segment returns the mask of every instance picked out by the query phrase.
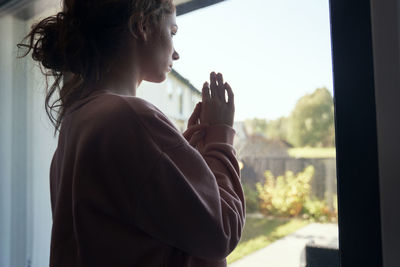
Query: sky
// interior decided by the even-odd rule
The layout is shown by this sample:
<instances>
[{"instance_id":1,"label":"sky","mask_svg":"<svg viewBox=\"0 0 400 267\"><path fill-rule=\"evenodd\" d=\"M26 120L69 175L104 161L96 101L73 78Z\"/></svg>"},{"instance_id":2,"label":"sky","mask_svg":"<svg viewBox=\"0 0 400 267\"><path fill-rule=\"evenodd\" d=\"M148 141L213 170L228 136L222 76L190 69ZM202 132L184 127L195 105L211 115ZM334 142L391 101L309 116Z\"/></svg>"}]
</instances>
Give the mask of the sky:
<instances>
[{"instance_id":1,"label":"sky","mask_svg":"<svg viewBox=\"0 0 400 267\"><path fill-rule=\"evenodd\" d=\"M235 96L235 121L256 117L268 119L275 119L282 116L288 116L299 98L307 93L312 93L316 88L325 87L332 91L332 71L329 14L328 0L227 0L218 4L185 14L177 17L178 32L174 39L175 50L180 54L180 59L174 62L174 69L189 80L196 88L201 89L202 85L208 78L211 71L220 72L224 75L224 79L232 86Z\"/></svg>"}]
</instances>

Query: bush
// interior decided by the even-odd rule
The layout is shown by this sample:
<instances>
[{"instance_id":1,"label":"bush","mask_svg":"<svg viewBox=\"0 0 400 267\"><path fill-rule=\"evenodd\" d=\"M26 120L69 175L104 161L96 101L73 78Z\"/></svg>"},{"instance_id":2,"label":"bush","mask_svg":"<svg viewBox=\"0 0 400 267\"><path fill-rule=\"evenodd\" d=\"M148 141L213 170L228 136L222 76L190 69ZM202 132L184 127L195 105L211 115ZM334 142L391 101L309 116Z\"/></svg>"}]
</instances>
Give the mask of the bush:
<instances>
[{"instance_id":1,"label":"bush","mask_svg":"<svg viewBox=\"0 0 400 267\"><path fill-rule=\"evenodd\" d=\"M316 199L312 199L308 197L307 198L302 209L303 217L304 219L308 219L312 221L321 222L327 222L332 220L335 216L334 212L330 211L328 206L325 201Z\"/></svg>"},{"instance_id":2,"label":"bush","mask_svg":"<svg viewBox=\"0 0 400 267\"><path fill-rule=\"evenodd\" d=\"M244 184L242 185L245 197L246 208L246 212L250 213L259 212L259 201L258 192L254 189L253 189L248 185L246 184Z\"/></svg>"},{"instance_id":3,"label":"bush","mask_svg":"<svg viewBox=\"0 0 400 267\"><path fill-rule=\"evenodd\" d=\"M284 176L279 176L275 179L273 175L270 171L265 171L265 182L262 186L260 182L256 184L257 190L259 194L260 204L260 210L263 214L276 216L291 217L298 216L303 209L304 204L309 196L311 190L310 183L315 171L313 166L308 166L301 172L295 175L292 171L287 171Z\"/></svg>"}]
</instances>

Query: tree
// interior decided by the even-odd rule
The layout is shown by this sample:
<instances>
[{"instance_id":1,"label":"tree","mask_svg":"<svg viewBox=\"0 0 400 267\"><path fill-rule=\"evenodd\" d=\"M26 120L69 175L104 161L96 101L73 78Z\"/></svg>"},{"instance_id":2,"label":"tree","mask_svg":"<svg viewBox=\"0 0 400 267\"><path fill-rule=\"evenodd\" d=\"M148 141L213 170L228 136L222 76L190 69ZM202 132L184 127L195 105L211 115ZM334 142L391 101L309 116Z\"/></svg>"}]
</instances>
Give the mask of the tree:
<instances>
[{"instance_id":1,"label":"tree","mask_svg":"<svg viewBox=\"0 0 400 267\"><path fill-rule=\"evenodd\" d=\"M253 119L249 119L245 120L245 125L247 130L249 134L259 134L264 136L266 135L267 123L266 119L254 118Z\"/></svg>"},{"instance_id":2,"label":"tree","mask_svg":"<svg viewBox=\"0 0 400 267\"><path fill-rule=\"evenodd\" d=\"M281 117L275 120L269 120L257 118L244 121L249 134L259 134L268 138L284 140L296 147L310 146L317 147L330 147L334 146L334 116L333 99L331 93L325 88L317 88L312 94L308 94L300 98L289 117Z\"/></svg>"},{"instance_id":3,"label":"tree","mask_svg":"<svg viewBox=\"0 0 400 267\"><path fill-rule=\"evenodd\" d=\"M287 135L288 119L285 117L281 117L275 120L269 120L257 118L249 119L245 120L246 128L249 134L256 134L261 135L267 138L287 140Z\"/></svg>"},{"instance_id":4,"label":"tree","mask_svg":"<svg viewBox=\"0 0 400 267\"><path fill-rule=\"evenodd\" d=\"M312 94L308 94L299 99L289 118L288 133L288 141L295 146L334 146L334 112L332 95L330 93L326 88L317 88Z\"/></svg>"},{"instance_id":5,"label":"tree","mask_svg":"<svg viewBox=\"0 0 400 267\"><path fill-rule=\"evenodd\" d=\"M288 133L288 118L284 117L281 117L275 120L269 120L267 123L266 132L266 136L269 138L282 140L287 141Z\"/></svg>"}]
</instances>

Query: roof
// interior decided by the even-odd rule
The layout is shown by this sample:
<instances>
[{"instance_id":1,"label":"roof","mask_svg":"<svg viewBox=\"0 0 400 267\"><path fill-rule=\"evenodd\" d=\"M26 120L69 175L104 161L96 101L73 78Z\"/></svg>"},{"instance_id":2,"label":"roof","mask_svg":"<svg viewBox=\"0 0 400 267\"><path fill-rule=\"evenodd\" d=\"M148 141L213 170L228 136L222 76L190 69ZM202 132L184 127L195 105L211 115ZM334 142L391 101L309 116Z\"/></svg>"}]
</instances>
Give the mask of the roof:
<instances>
[{"instance_id":1,"label":"roof","mask_svg":"<svg viewBox=\"0 0 400 267\"><path fill-rule=\"evenodd\" d=\"M196 88L196 87L191 84L189 80L185 78L174 69L172 69L171 74L177 78L179 80L189 87L193 92L199 95L201 95L201 91Z\"/></svg>"},{"instance_id":2,"label":"roof","mask_svg":"<svg viewBox=\"0 0 400 267\"><path fill-rule=\"evenodd\" d=\"M241 158L250 157L267 157L272 158L283 157L287 157L289 156L287 151L289 147L287 143L281 140L277 139L268 139L261 135L257 134L249 135L246 140L242 142L242 144L239 150L239 154Z\"/></svg>"}]
</instances>

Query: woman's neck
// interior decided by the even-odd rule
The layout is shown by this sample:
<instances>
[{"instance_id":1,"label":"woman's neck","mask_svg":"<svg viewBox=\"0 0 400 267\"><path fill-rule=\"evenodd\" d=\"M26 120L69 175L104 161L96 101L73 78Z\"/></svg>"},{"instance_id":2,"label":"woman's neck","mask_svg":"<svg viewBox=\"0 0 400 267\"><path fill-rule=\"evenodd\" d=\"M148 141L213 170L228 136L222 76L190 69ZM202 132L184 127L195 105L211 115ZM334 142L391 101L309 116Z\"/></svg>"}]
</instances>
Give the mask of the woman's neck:
<instances>
[{"instance_id":1,"label":"woman's neck","mask_svg":"<svg viewBox=\"0 0 400 267\"><path fill-rule=\"evenodd\" d=\"M139 77L139 72L132 68L130 72L125 69L113 68L114 71L111 71L96 87L97 90L102 90L122 95L136 96L136 90L142 81Z\"/></svg>"},{"instance_id":2,"label":"woman's neck","mask_svg":"<svg viewBox=\"0 0 400 267\"><path fill-rule=\"evenodd\" d=\"M138 55L136 47L128 47L119 53L115 55L113 62L110 62L109 69L102 80L96 87L96 89L108 91L117 94L123 95L136 96L136 90L142 82L142 75L139 60L132 60L132 58L137 59Z\"/></svg>"}]
</instances>

